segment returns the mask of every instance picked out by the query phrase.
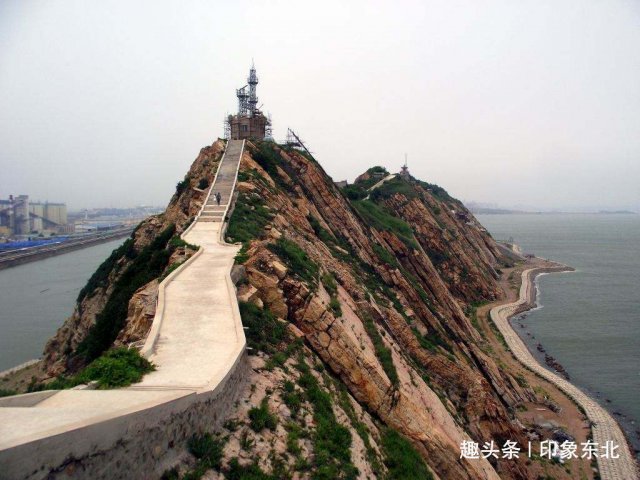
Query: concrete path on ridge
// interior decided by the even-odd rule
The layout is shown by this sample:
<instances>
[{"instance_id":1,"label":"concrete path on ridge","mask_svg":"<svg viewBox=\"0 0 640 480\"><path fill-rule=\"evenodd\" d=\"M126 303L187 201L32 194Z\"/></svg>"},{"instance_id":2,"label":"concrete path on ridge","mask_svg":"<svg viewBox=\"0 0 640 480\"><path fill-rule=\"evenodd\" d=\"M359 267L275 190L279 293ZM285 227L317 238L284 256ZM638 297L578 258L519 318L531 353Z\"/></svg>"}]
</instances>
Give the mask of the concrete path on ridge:
<instances>
[{"instance_id":1,"label":"concrete path on ridge","mask_svg":"<svg viewBox=\"0 0 640 480\"><path fill-rule=\"evenodd\" d=\"M244 331L238 313L234 287L228 276L239 246L223 244L219 242L222 223L235 187L235 181L244 146L243 141L230 140L210 192L221 192L221 206L215 205L215 210L222 210L221 214L210 215L212 201L210 197L195 222L183 237L186 241L201 246L194 259L182 268L165 287L164 313L161 318L157 314L153 324L161 319L158 337L151 358L157 370L145 376L141 382L125 389L107 390L68 390L24 395L2 399L0 410L0 450L66 432L133 412L153 407L196 392L213 390L226 375L245 347Z\"/></svg>"}]
</instances>

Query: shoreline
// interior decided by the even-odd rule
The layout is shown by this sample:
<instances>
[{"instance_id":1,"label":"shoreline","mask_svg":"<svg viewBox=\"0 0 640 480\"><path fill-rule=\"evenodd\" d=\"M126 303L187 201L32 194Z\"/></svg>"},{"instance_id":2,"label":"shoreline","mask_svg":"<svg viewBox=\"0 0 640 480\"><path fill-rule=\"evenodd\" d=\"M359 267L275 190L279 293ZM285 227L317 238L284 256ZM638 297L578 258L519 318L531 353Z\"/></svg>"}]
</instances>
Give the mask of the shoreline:
<instances>
[{"instance_id":1,"label":"shoreline","mask_svg":"<svg viewBox=\"0 0 640 480\"><path fill-rule=\"evenodd\" d=\"M639 478L636 460L625 435L617 420L603 407L586 393L539 362L531 352L527 345L510 323L510 318L537 307L535 278L542 273L557 273L575 271L570 267L554 262L550 266L532 267L522 271L518 298L514 302L504 304L491 308L490 317L505 339L511 352L520 363L535 374L552 383L577 404L591 423L591 430L594 441L603 446L606 441L612 441L619 446L618 452L621 458L613 459L606 459L598 456L598 469L602 480L625 479L631 480Z\"/></svg>"},{"instance_id":2,"label":"shoreline","mask_svg":"<svg viewBox=\"0 0 640 480\"><path fill-rule=\"evenodd\" d=\"M532 308L513 315L509 320L512 328L524 343L533 357L545 368L553 373L562 376L568 381L573 383L570 372L564 369L563 365L546 350L546 346L527 328L531 326L528 315L545 307L538 301L541 290L539 279L544 276L551 274L546 272L539 272L532 275L531 282L534 286L531 300ZM637 459L640 448L640 431L634 419L626 414L621 406L615 407L613 403L600 392L586 386L576 384L584 393L599 403L616 421L622 430L633 456ZM571 273L576 271L571 267L571 270L552 272L550 273ZM546 354L552 360L549 364L546 360ZM538 347L542 345L542 350Z\"/></svg>"}]
</instances>

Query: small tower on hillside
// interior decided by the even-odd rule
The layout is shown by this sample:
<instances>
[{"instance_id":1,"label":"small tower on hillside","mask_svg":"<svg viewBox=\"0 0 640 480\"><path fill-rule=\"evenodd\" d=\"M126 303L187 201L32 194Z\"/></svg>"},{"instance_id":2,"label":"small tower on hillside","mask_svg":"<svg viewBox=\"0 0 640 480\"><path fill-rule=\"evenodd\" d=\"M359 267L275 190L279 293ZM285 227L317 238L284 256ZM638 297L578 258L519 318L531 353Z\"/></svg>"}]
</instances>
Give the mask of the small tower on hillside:
<instances>
[{"instance_id":1,"label":"small tower on hillside","mask_svg":"<svg viewBox=\"0 0 640 480\"><path fill-rule=\"evenodd\" d=\"M407 159L407 155L405 152L405 162L403 166L402 165L401 170L399 173L400 177L401 177L406 180L408 180L411 178L411 174L409 173Z\"/></svg>"},{"instance_id":2,"label":"small tower on hillside","mask_svg":"<svg viewBox=\"0 0 640 480\"><path fill-rule=\"evenodd\" d=\"M225 125L225 137L232 139L246 139L250 138L259 139L263 139L271 135L271 120L265 116L258 107L257 86L259 82L256 71L255 66L252 64L247 80L247 84L241 88L236 90L236 95L238 99L238 114L227 116L227 125Z\"/></svg>"}]
</instances>

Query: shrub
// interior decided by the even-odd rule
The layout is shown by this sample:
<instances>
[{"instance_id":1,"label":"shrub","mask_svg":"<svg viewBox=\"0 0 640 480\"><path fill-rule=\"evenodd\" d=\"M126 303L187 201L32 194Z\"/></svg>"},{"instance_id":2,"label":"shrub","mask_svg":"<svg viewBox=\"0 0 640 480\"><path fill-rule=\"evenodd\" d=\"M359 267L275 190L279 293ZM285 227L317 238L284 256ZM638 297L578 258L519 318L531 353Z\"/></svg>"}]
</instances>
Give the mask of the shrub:
<instances>
[{"instance_id":1,"label":"shrub","mask_svg":"<svg viewBox=\"0 0 640 480\"><path fill-rule=\"evenodd\" d=\"M203 178L199 180L198 187L199 189L204 190L208 188L209 186L209 182L207 178Z\"/></svg>"},{"instance_id":2,"label":"shrub","mask_svg":"<svg viewBox=\"0 0 640 480\"><path fill-rule=\"evenodd\" d=\"M206 469L212 468L219 470L223 456L224 445L224 441L217 437L213 437L210 433L206 433L201 436L193 436L188 442L187 447L190 453L198 459L200 465Z\"/></svg>"},{"instance_id":3,"label":"shrub","mask_svg":"<svg viewBox=\"0 0 640 480\"><path fill-rule=\"evenodd\" d=\"M141 356L138 350L121 347L106 352L100 357L87 366L77 377L78 383L87 383L90 381L97 381L100 389L123 387L140 381L145 373L146 374L156 369L146 358Z\"/></svg>"},{"instance_id":4,"label":"shrub","mask_svg":"<svg viewBox=\"0 0 640 480\"><path fill-rule=\"evenodd\" d=\"M186 176L183 180L178 182L176 185L176 195L179 196L190 186L190 177Z\"/></svg>"},{"instance_id":5,"label":"shrub","mask_svg":"<svg viewBox=\"0 0 640 480\"><path fill-rule=\"evenodd\" d=\"M334 316L338 317L342 316L342 312L341 307L339 300L335 297L332 297L329 304L330 308L334 314Z\"/></svg>"},{"instance_id":6,"label":"shrub","mask_svg":"<svg viewBox=\"0 0 640 480\"><path fill-rule=\"evenodd\" d=\"M388 470L386 479L393 480L433 480L432 474L422 458L410 442L391 428L384 428L382 438L382 446L384 457L384 463Z\"/></svg>"},{"instance_id":7,"label":"shrub","mask_svg":"<svg viewBox=\"0 0 640 480\"><path fill-rule=\"evenodd\" d=\"M184 240L178 235L174 235L170 240L168 245L174 249L181 248L188 248L194 250L198 250L199 246L189 243Z\"/></svg>"},{"instance_id":8,"label":"shrub","mask_svg":"<svg viewBox=\"0 0 640 480\"><path fill-rule=\"evenodd\" d=\"M155 370L154 366L135 349L129 349L124 346L107 351L77 374L71 377L59 377L48 384L33 385L29 391L36 391L46 389L66 389L96 381L98 389L107 389L124 387L140 381L145 374Z\"/></svg>"},{"instance_id":9,"label":"shrub","mask_svg":"<svg viewBox=\"0 0 640 480\"><path fill-rule=\"evenodd\" d=\"M269 475L266 473L255 463L244 466L240 465L237 458L233 458L229 463L229 469L225 474L225 478L228 480L277 480L275 476Z\"/></svg>"},{"instance_id":10,"label":"shrub","mask_svg":"<svg viewBox=\"0 0 640 480\"><path fill-rule=\"evenodd\" d=\"M283 341L286 337L287 327L283 322L278 321L268 309L262 309L251 303L243 302L239 302L239 307L243 325L247 328L246 333L248 346L257 350L263 351L267 353L272 353L276 351L275 346Z\"/></svg>"},{"instance_id":11,"label":"shrub","mask_svg":"<svg viewBox=\"0 0 640 480\"><path fill-rule=\"evenodd\" d=\"M291 269L297 275L311 284L316 285L319 269L318 265L310 259L306 252L294 242L282 237L277 240L275 244L269 244L268 248L284 261Z\"/></svg>"},{"instance_id":12,"label":"shrub","mask_svg":"<svg viewBox=\"0 0 640 480\"><path fill-rule=\"evenodd\" d=\"M251 408L248 413L251 427L255 432L259 432L266 428L273 431L277 425L277 417L269 411L268 398L264 397L259 407Z\"/></svg>"},{"instance_id":13,"label":"shrub","mask_svg":"<svg viewBox=\"0 0 640 480\"><path fill-rule=\"evenodd\" d=\"M17 393L17 391L8 389L0 389L0 397L4 397L16 395Z\"/></svg>"}]
</instances>

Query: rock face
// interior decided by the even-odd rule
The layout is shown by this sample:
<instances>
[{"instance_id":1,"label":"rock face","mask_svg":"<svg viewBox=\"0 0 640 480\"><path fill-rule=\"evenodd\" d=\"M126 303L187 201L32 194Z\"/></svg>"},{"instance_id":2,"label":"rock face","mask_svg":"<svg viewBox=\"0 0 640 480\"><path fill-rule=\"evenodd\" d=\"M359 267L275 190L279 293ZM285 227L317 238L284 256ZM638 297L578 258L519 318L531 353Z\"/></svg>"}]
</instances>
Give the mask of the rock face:
<instances>
[{"instance_id":1,"label":"rock face","mask_svg":"<svg viewBox=\"0 0 640 480\"><path fill-rule=\"evenodd\" d=\"M247 143L240 169L237 202L227 231L228 241L244 243L234 272L248 340L253 352L251 386L234 410L220 413L229 417L221 469L260 468L279 478L382 478L402 461L393 445L397 434L408 443L399 450L416 452L436 478L466 479L531 478L524 460L461 460L460 442L471 439L480 442L513 440L526 445L525 432L512 413L517 405L534 399L534 394L496 364L469 315L475 305L498 298L497 270L504 261L497 245L466 208L439 187L414 179L394 178L369 191L386 173L379 167L360 176L355 184L340 191L315 160L299 151L264 142ZM144 220L128 243L103 264L81 293L75 311L45 348L45 365L50 376L68 372L83 366L82 348L116 295L120 295L127 272L151 245L164 255L158 277L194 252L187 247L157 242L172 225L176 235L185 229L204 201L204 193L195 187L202 178L211 183L225 144L219 141L202 150L163 214ZM155 313L159 278L152 277L126 295L126 317L122 325L114 324L113 346L144 341ZM190 470L189 461L178 470ZM274 412L276 427L267 412ZM211 471L207 478L221 478ZM256 427L258 420L269 426Z\"/></svg>"},{"instance_id":2,"label":"rock face","mask_svg":"<svg viewBox=\"0 0 640 480\"><path fill-rule=\"evenodd\" d=\"M382 178L365 174L342 193L314 160L297 151L257 143L242 160L237 212L242 212L242 204L251 205L245 216L233 215L227 241L246 239L233 224L241 225L257 210L269 212L271 218L250 242L245 243L247 284L240 287L240 299L268 309L275 316L295 325L307 344L367 412L412 440L438 477L451 478L529 478L523 461L461 461L459 447L462 439L474 438L477 442L515 440L526 445L524 432L509 410L521 402L533 399L533 393L523 388L482 350L482 339L465 314L475 303L494 300L498 297L497 272L502 260L495 242L459 201L450 197L441 188L415 180L394 179L371 191L366 190ZM334 293L328 293L330 278L335 280Z\"/></svg>"}]
</instances>

